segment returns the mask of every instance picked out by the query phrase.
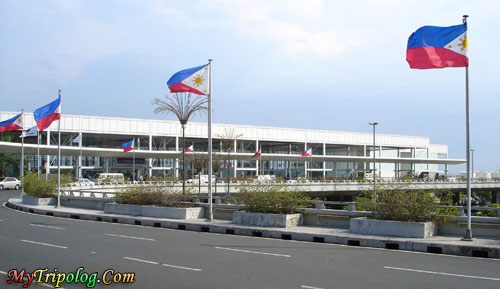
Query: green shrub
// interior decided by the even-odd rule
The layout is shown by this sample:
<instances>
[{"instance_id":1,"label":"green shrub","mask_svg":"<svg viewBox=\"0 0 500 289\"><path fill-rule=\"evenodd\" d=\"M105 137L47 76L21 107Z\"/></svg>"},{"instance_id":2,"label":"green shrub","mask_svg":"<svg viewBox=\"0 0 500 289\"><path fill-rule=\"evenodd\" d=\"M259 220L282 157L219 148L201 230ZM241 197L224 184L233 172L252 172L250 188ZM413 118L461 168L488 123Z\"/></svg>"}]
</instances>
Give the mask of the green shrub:
<instances>
[{"instance_id":1,"label":"green shrub","mask_svg":"<svg viewBox=\"0 0 500 289\"><path fill-rule=\"evenodd\" d=\"M38 175L35 173L30 173L24 176L23 183L24 191L28 196L44 198L57 196L57 177L49 177L47 181L42 177L38 178Z\"/></svg>"},{"instance_id":2,"label":"green shrub","mask_svg":"<svg viewBox=\"0 0 500 289\"><path fill-rule=\"evenodd\" d=\"M305 194L303 192L293 191L284 186L274 186L270 187L266 186L256 186L258 187L246 188L242 188L236 198L244 205L246 210L250 212L259 213L289 214L299 212L299 209L308 206L309 197Z\"/></svg>"},{"instance_id":3,"label":"green shrub","mask_svg":"<svg viewBox=\"0 0 500 289\"><path fill-rule=\"evenodd\" d=\"M409 190L398 188L394 189L378 190L375 195L373 192L366 192L364 197L372 211L375 219L400 221L411 222L426 222L430 221L440 223L445 223L451 220L453 215L458 215L458 210L451 208L440 208L439 205L448 205L451 201L449 192L432 192L421 190Z\"/></svg>"},{"instance_id":4,"label":"green shrub","mask_svg":"<svg viewBox=\"0 0 500 289\"><path fill-rule=\"evenodd\" d=\"M135 186L126 189L116 194L114 199L116 203L122 204L139 205L146 205L166 207L178 207L182 208L191 207L190 201L191 203L192 198L179 194L174 193L163 187L157 186Z\"/></svg>"},{"instance_id":5,"label":"green shrub","mask_svg":"<svg viewBox=\"0 0 500 289\"><path fill-rule=\"evenodd\" d=\"M497 217L497 211L489 210L479 210L481 211L474 212L475 217L476 216L493 217ZM500 208L500 204L493 203L493 204L488 205L488 207L495 208Z\"/></svg>"}]
</instances>

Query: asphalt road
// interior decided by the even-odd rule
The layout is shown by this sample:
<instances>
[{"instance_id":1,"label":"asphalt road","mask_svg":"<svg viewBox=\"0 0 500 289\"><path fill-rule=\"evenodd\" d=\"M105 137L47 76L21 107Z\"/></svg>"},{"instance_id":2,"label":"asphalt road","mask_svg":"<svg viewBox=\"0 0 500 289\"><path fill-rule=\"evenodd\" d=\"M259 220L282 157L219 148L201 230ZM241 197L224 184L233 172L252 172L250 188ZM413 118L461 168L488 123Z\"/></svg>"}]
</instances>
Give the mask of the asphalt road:
<instances>
[{"instance_id":1,"label":"asphalt road","mask_svg":"<svg viewBox=\"0 0 500 289\"><path fill-rule=\"evenodd\" d=\"M20 284L6 284L6 273L13 269L25 269L30 272L47 267L49 272L57 271L67 273L76 272L79 267L84 267L86 273L98 272L98 279L108 268L118 272L135 272L135 282L131 284L113 284L106 286L98 282L94 288L326 288L500 288L500 260L462 257L355 247L205 233L58 218L15 211L1 206L0 211L0 288L22 288ZM0 191L0 200L2 204L10 197L19 195L19 191ZM62 283L63 288L87 288L85 283L74 284ZM35 284L28 288L48 288Z\"/></svg>"}]
</instances>

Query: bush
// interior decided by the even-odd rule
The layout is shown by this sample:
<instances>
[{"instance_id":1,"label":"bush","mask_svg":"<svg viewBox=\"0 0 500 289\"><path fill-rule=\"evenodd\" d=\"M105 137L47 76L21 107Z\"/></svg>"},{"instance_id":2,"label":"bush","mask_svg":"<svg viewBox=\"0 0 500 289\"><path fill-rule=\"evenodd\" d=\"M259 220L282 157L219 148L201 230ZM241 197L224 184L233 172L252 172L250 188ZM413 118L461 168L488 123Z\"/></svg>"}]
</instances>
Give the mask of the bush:
<instances>
[{"instance_id":1,"label":"bush","mask_svg":"<svg viewBox=\"0 0 500 289\"><path fill-rule=\"evenodd\" d=\"M446 192L432 192L421 190L409 190L397 188L396 189L378 190L375 195L373 192L366 192L363 200L367 200L371 208L375 215L374 219L413 222L426 222L430 221L440 223L445 223L452 219L451 215L458 215L458 210L451 208L440 208L439 205L449 205L451 201L450 193Z\"/></svg>"},{"instance_id":2,"label":"bush","mask_svg":"<svg viewBox=\"0 0 500 289\"><path fill-rule=\"evenodd\" d=\"M47 181L42 177L38 178L38 175L35 173L31 173L24 176L23 182L24 192L29 196L43 198L53 197L57 196L57 177L49 177Z\"/></svg>"},{"instance_id":3,"label":"bush","mask_svg":"<svg viewBox=\"0 0 500 289\"><path fill-rule=\"evenodd\" d=\"M293 191L284 186L274 186L270 187L266 186L257 186L259 187L245 188L241 189L236 199L242 203L247 211L255 213L289 214L299 212L299 209L308 206L309 197L305 194L303 192Z\"/></svg>"},{"instance_id":4,"label":"bush","mask_svg":"<svg viewBox=\"0 0 500 289\"><path fill-rule=\"evenodd\" d=\"M158 186L135 186L126 189L121 192L116 194L114 199L116 203L120 204L141 205L147 205L165 207L175 207L184 208L191 207L190 200L191 202L191 198L183 195L170 192L166 188Z\"/></svg>"}]
</instances>

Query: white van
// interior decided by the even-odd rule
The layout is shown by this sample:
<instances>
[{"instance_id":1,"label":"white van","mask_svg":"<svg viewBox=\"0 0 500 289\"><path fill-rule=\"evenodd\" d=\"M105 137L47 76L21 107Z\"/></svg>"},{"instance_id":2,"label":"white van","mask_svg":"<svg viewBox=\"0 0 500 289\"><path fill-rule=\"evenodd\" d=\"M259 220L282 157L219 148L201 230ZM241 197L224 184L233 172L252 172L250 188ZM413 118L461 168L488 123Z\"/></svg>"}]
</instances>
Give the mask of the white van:
<instances>
[{"instance_id":1,"label":"white van","mask_svg":"<svg viewBox=\"0 0 500 289\"><path fill-rule=\"evenodd\" d=\"M95 175L93 181L96 182L124 182L124 175L121 173L99 173Z\"/></svg>"}]
</instances>

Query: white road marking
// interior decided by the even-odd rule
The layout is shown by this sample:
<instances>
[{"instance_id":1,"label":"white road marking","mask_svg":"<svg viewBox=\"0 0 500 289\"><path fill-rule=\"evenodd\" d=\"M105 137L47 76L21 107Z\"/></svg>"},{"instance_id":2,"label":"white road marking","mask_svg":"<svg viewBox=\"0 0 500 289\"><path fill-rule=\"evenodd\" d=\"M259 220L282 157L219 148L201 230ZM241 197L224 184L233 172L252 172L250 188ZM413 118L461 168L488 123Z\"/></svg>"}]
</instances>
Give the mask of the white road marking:
<instances>
[{"instance_id":1,"label":"white road marking","mask_svg":"<svg viewBox=\"0 0 500 289\"><path fill-rule=\"evenodd\" d=\"M301 288L312 289L324 289L319 287L315 287L304 285L302 285Z\"/></svg>"},{"instance_id":2,"label":"white road marking","mask_svg":"<svg viewBox=\"0 0 500 289\"><path fill-rule=\"evenodd\" d=\"M123 257L124 259L136 261L145 263L159 265L160 263L152 261L144 260L135 258L127 257Z\"/></svg>"},{"instance_id":3,"label":"white road marking","mask_svg":"<svg viewBox=\"0 0 500 289\"><path fill-rule=\"evenodd\" d=\"M46 243L38 242L34 241L26 240L21 239L20 241L28 243L36 244L41 245L53 247L58 248L65 249L69 248L67 247L56 245Z\"/></svg>"},{"instance_id":4,"label":"white road marking","mask_svg":"<svg viewBox=\"0 0 500 289\"><path fill-rule=\"evenodd\" d=\"M118 237L134 239L150 241L157 241L154 239L145 238L139 237L130 236L122 235L110 234L106 234L107 236Z\"/></svg>"},{"instance_id":5,"label":"white road marking","mask_svg":"<svg viewBox=\"0 0 500 289\"><path fill-rule=\"evenodd\" d=\"M198 269L186 267L172 265L166 264L161 264L162 266L174 268L186 270L199 272L203 270L202 269Z\"/></svg>"},{"instance_id":6,"label":"white road marking","mask_svg":"<svg viewBox=\"0 0 500 289\"><path fill-rule=\"evenodd\" d=\"M500 281L500 278L485 277L479 276L466 275L449 273L422 270L403 268L384 266L385 269L399 270L404 271L408 271L412 272L430 274L441 275L466 278L478 279L491 280L496 281Z\"/></svg>"},{"instance_id":7,"label":"white road marking","mask_svg":"<svg viewBox=\"0 0 500 289\"><path fill-rule=\"evenodd\" d=\"M153 261L151 261L140 259L129 257L123 257L124 259L136 261L150 264L159 265L172 268L187 270L191 271L195 271L199 272L203 270L194 268L185 267L173 265L161 263Z\"/></svg>"},{"instance_id":8,"label":"white road marking","mask_svg":"<svg viewBox=\"0 0 500 289\"><path fill-rule=\"evenodd\" d=\"M65 230L65 228L58 227L54 226L45 225L35 224L29 224L32 226L47 228L54 229Z\"/></svg>"},{"instance_id":9,"label":"white road marking","mask_svg":"<svg viewBox=\"0 0 500 289\"><path fill-rule=\"evenodd\" d=\"M0 219L0 222L4 221Z\"/></svg>"},{"instance_id":10,"label":"white road marking","mask_svg":"<svg viewBox=\"0 0 500 289\"><path fill-rule=\"evenodd\" d=\"M284 257L291 257L291 255L287 255L271 253L262 252L254 251L243 250L231 248L221 247L214 247L217 249L233 251L240 252L256 254L273 256Z\"/></svg>"},{"instance_id":11,"label":"white road marking","mask_svg":"<svg viewBox=\"0 0 500 289\"><path fill-rule=\"evenodd\" d=\"M37 284L50 288L55 288L51 285L50 285L43 283L37 283ZM0 271L0 274L7 275L8 275L8 273L3 271ZM59 287L59 289L66 289L63 287Z\"/></svg>"}]
</instances>

